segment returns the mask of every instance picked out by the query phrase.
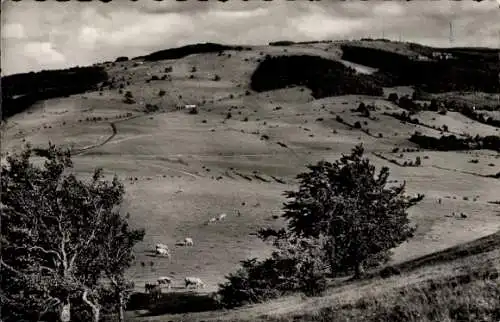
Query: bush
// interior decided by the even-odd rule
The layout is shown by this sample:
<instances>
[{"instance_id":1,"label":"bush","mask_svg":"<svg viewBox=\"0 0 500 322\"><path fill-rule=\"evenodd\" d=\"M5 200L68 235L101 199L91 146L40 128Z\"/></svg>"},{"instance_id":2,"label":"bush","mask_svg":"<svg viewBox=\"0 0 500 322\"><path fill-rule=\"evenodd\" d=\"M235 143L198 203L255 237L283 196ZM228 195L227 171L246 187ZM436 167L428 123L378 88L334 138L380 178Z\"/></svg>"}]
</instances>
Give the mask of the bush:
<instances>
[{"instance_id":1,"label":"bush","mask_svg":"<svg viewBox=\"0 0 500 322\"><path fill-rule=\"evenodd\" d=\"M358 121L357 120L354 124L354 128L359 129L363 128L362 127L360 122Z\"/></svg>"},{"instance_id":2,"label":"bush","mask_svg":"<svg viewBox=\"0 0 500 322\"><path fill-rule=\"evenodd\" d=\"M398 99L398 97L397 93L391 93L390 95L389 93L388 100L394 103L397 103Z\"/></svg>"},{"instance_id":3,"label":"bush","mask_svg":"<svg viewBox=\"0 0 500 322\"><path fill-rule=\"evenodd\" d=\"M221 79L222 78L218 75L215 75L213 79L215 81L220 81Z\"/></svg>"},{"instance_id":4,"label":"bush","mask_svg":"<svg viewBox=\"0 0 500 322\"><path fill-rule=\"evenodd\" d=\"M166 93L166 91L164 90L160 90L158 94L158 96L163 97Z\"/></svg>"},{"instance_id":5,"label":"bush","mask_svg":"<svg viewBox=\"0 0 500 322\"><path fill-rule=\"evenodd\" d=\"M116 58L115 62L121 62L128 61L129 59L129 58L125 56L121 56L117 58Z\"/></svg>"},{"instance_id":6,"label":"bush","mask_svg":"<svg viewBox=\"0 0 500 322\"><path fill-rule=\"evenodd\" d=\"M270 258L260 261L253 259L242 261L242 267L235 273L226 276L228 282L219 285L218 295L222 305L228 308L264 301L298 291L302 292L309 297L321 294L326 289L326 281L323 273L324 265L318 250L320 246L316 241L309 239L291 239L288 243L279 245L279 250L272 253Z\"/></svg>"}]
</instances>

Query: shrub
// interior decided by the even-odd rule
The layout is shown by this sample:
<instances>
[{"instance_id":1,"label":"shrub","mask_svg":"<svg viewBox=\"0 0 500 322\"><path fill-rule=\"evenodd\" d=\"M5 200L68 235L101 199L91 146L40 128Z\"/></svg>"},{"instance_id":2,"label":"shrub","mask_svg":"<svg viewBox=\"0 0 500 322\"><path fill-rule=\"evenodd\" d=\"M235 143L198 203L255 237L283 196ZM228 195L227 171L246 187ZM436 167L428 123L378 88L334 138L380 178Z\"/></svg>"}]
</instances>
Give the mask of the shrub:
<instances>
[{"instance_id":1,"label":"shrub","mask_svg":"<svg viewBox=\"0 0 500 322\"><path fill-rule=\"evenodd\" d=\"M166 93L166 91L164 90L160 90L158 94L158 96L163 97Z\"/></svg>"},{"instance_id":2,"label":"shrub","mask_svg":"<svg viewBox=\"0 0 500 322\"><path fill-rule=\"evenodd\" d=\"M357 120L354 124L354 128L359 129L363 128L362 127L360 122L358 121Z\"/></svg>"},{"instance_id":3,"label":"shrub","mask_svg":"<svg viewBox=\"0 0 500 322\"><path fill-rule=\"evenodd\" d=\"M323 273L324 265L321 259L321 255L318 251L318 244L315 240L307 239L292 239L286 244L279 245L279 250L272 253L270 258L260 261L253 259L242 261L242 267L235 273L226 276L227 282L219 285L220 289L217 293L223 306L230 308L246 304L261 302L293 292L300 291L309 296L318 295L326 288L326 281Z\"/></svg>"},{"instance_id":4,"label":"shrub","mask_svg":"<svg viewBox=\"0 0 500 322\"><path fill-rule=\"evenodd\" d=\"M221 79L222 78L218 75L215 75L213 79L215 81L220 81Z\"/></svg>"},{"instance_id":5,"label":"shrub","mask_svg":"<svg viewBox=\"0 0 500 322\"><path fill-rule=\"evenodd\" d=\"M390 95L389 93L388 100L394 103L397 103L398 99L398 97L397 93L391 93Z\"/></svg>"},{"instance_id":6,"label":"shrub","mask_svg":"<svg viewBox=\"0 0 500 322\"><path fill-rule=\"evenodd\" d=\"M129 97L124 97L126 98L122 101L127 104L133 104L137 102L133 99Z\"/></svg>"},{"instance_id":7,"label":"shrub","mask_svg":"<svg viewBox=\"0 0 500 322\"><path fill-rule=\"evenodd\" d=\"M115 62L121 62L128 61L129 59L129 58L125 56L121 56L117 58L116 58Z\"/></svg>"}]
</instances>

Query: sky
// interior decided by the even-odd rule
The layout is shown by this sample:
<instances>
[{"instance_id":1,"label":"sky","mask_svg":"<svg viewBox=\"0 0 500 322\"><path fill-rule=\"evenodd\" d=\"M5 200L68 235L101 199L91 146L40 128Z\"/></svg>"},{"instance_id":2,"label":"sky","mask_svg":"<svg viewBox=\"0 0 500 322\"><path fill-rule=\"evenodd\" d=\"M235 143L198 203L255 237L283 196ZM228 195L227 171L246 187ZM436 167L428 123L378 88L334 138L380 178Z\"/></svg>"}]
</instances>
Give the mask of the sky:
<instances>
[{"instance_id":1,"label":"sky","mask_svg":"<svg viewBox=\"0 0 500 322\"><path fill-rule=\"evenodd\" d=\"M1 33L1 61L2 75L75 66L83 66L114 59L119 56L135 57L159 50L200 42L214 42L228 44L257 45L279 40L291 40L296 41L354 39L366 37L399 39L439 47L450 47L449 24L453 20L454 46L477 46L498 48L500 44L500 15L499 0L471 1L432 0L394 1L327 0L312 2L301 0L292 1L278 0L271 1L253 0L249 1L231 0L224 2L212 0L205 2L190 0L179 2L173 0L157 1L145 0L139 1L117 0L105 3L99 1L85 2L70 1L66 2L36 2L28 0L17 2L7 0L2 2Z\"/></svg>"}]
</instances>

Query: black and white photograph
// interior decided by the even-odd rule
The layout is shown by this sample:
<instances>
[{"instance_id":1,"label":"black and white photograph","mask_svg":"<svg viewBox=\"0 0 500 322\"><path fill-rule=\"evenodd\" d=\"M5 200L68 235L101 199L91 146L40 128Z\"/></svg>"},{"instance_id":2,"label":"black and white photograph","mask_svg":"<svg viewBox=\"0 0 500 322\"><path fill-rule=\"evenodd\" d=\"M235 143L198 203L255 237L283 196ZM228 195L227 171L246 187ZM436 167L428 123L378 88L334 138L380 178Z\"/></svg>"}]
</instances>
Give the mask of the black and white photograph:
<instances>
[{"instance_id":1,"label":"black and white photograph","mask_svg":"<svg viewBox=\"0 0 500 322\"><path fill-rule=\"evenodd\" d=\"M217 322L290 322L294 321L377 322L500 322L500 0L464 1L259 0L19 1L1 1L0 250L0 322Z\"/></svg>"}]
</instances>

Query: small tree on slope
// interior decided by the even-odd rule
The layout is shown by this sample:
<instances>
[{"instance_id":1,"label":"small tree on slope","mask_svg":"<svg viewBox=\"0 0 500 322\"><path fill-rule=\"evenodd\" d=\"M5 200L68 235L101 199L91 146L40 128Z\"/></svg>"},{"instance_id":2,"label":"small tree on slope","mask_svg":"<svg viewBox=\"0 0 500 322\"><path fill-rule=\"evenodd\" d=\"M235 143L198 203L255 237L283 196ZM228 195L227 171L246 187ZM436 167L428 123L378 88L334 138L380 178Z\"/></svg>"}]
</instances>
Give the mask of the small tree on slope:
<instances>
[{"instance_id":1,"label":"small tree on slope","mask_svg":"<svg viewBox=\"0 0 500 322\"><path fill-rule=\"evenodd\" d=\"M386 187L389 171L388 167L383 167L376 176L374 166L363 156L364 150L361 144L353 149L351 155L343 156L334 163L323 161L308 166L309 172L298 175L300 186L298 191L288 191L284 194L291 200L285 204L283 217L287 220L287 234L274 234L275 238L282 238L290 233L300 237L308 237L326 239L324 250L332 272L348 268L354 270L356 279L363 274L364 266L369 259L384 253L413 236L416 227L411 227L406 210L417 202L404 197L405 184L395 187ZM266 238L269 232L261 231L261 237Z\"/></svg>"},{"instance_id":2,"label":"small tree on slope","mask_svg":"<svg viewBox=\"0 0 500 322\"><path fill-rule=\"evenodd\" d=\"M70 154L50 145L43 168L31 163L32 149L28 146L20 155L7 157L7 164L1 166L1 256L0 265L2 272L0 300L2 321L35 321L43 319L66 321L81 316L82 312L74 312L75 308L83 305L90 314L84 320L99 321L104 295L117 294L113 298L121 308L131 285L124 277L123 273L133 259L132 247L144 237L144 230L130 230L126 219L119 214L119 206L123 200L124 186L115 178L110 182L104 181L100 170L96 170L90 182L83 182L67 172L72 165Z\"/></svg>"}]
</instances>

